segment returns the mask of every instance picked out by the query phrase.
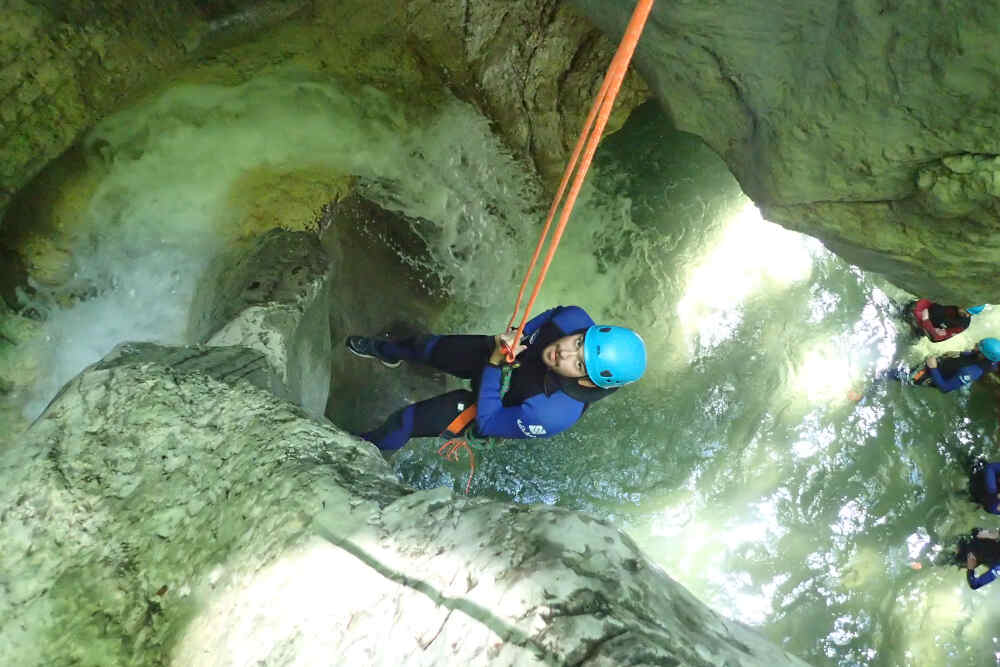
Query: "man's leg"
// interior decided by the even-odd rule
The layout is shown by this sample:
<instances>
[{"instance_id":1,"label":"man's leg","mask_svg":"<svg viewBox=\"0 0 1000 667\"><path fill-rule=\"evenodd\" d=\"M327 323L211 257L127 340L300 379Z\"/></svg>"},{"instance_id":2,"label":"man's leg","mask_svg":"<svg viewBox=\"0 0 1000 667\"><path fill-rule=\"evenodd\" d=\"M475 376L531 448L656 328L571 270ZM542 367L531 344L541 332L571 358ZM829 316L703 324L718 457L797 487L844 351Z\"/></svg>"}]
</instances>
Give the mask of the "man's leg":
<instances>
[{"instance_id":1,"label":"man's leg","mask_svg":"<svg viewBox=\"0 0 1000 667\"><path fill-rule=\"evenodd\" d=\"M364 439L376 445L380 450L389 451L400 449L411 437L431 437L439 435L457 415L475 402L475 395L469 390L456 390L445 394L410 405L394 413L378 428L359 435Z\"/></svg>"},{"instance_id":2,"label":"man's leg","mask_svg":"<svg viewBox=\"0 0 1000 667\"><path fill-rule=\"evenodd\" d=\"M483 335L429 335L408 338L398 341L380 341L378 347L380 353L388 358L423 363L436 369L464 379L478 379L493 349L494 341L493 336Z\"/></svg>"}]
</instances>

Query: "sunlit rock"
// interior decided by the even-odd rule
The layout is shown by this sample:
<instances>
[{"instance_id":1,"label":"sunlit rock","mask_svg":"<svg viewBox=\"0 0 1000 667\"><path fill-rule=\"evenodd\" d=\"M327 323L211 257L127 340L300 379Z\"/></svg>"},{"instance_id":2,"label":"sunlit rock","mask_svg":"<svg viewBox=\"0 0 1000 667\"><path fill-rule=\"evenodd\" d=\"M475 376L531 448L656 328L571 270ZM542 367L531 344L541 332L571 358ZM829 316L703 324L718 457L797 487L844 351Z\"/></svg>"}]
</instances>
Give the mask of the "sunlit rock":
<instances>
[{"instance_id":1,"label":"sunlit rock","mask_svg":"<svg viewBox=\"0 0 1000 667\"><path fill-rule=\"evenodd\" d=\"M13 665L108 664L244 665L249 664L713 664L774 666L803 664L737 623L712 613L650 563L627 538L607 523L564 509L460 498L443 489L411 493L401 486L375 449L262 390L271 367L260 353L244 348L173 348L127 343L69 383L18 445L0 455L1 540L0 663Z\"/></svg>"},{"instance_id":2,"label":"sunlit rock","mask_svg":"<svg viewBox=\"0 0 1000 667\"><path fill-rule=\"evenodd\" d=\"M242 345L262 352L275 371L283 387L275 391L278 395L304 407L309 414L318 417L323 416L329 389L329 362L331 347L329 323L329 261L314 234L275 229L252 242L249 247L232 250L215 259L200 282L190 314L190 339L216 346Z\"/></svg>"},{"instance_id":3,"label":"sunlit rock","mask_svg":"<svg viewBox=\"0 0 1000 667\"><path fill-rule=\"evenodd\" d=\"M907 290L950 303L1000 302L994 269L1000 234L997 196L989 190L986 163L1000 152L1000 138L995 129L1000 109L995 72L1000 71L1000 49L996 48L1000 5L977 3L945 8L869 0L842 5L782 0L749 0L737 3L717 1L656 3L635 59L638 68L679 129L701 136L725 161L767 219L817 237L850 262L882 273ZM572 0L607 33L620 35L635 3L627 0ZM923 170L946 159L966 170L927 190Z\"/></svg>"},{"instance_id":4,"label":"sunlit rock","mask_svg":"<svg viewBox=\"0 0 1000 667\"><path fill-rule=\"evenodd\" d=\"M276 168L263 166L248 171L239 177L230 190L230 203L227 209L233 218L231 234L238 237L248 237L260 234L277 227L294 231L306 231L314 228L316 219L323 206L330 202L339 200L348 193L353 185L353 177L327 168Z\"/></svg>"}]
</instances>

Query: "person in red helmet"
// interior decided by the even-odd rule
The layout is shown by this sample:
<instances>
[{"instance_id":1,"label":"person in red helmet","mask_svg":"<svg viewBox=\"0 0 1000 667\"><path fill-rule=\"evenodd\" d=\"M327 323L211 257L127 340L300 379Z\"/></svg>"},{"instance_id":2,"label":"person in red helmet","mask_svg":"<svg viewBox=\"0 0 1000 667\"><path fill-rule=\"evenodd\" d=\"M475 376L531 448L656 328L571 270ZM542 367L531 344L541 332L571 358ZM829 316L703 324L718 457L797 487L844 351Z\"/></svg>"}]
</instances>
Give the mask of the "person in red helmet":
<instances>
[{"instance_id":1,"label":"person in red helmet","mask_svg":"<svg viewBox=\"0 0 1000 667\"><path fill-rule=\"evenodd\" d=\"M966 330L970 324L972 316L980 313L985 309L984 305L974 306L966 308L950 305L942 305L925 298L911 303L908 309L912 317L911 323L917 333L925 336L933 342L942 342Z\"/></svg>"}]
</instances>

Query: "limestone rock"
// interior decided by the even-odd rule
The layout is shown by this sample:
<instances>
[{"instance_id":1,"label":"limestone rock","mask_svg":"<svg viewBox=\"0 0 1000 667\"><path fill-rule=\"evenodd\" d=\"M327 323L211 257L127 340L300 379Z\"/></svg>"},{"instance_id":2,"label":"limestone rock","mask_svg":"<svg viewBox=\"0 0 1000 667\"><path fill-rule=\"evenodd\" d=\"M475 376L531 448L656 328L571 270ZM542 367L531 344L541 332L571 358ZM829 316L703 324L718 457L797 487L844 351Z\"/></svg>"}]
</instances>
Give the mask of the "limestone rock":
<instances>
[{"instance_id":1,"label":"limestone rock","mask_svg":"<svg viewBox=\"0 0 1000 667\"><path fill-rule=\"evenodd\" d=\"M245 246L225 253L214 261L198 287L191 310L189 330L191 339L217 346L241 345L260 351L275 370L283 388L275 388L278 395L304 407L309 414L322 418L329 393L329 362L331 347L329 323L329 290L330 264L315 235L305 232L293 232L274 229Z\"/></svg>"},{"instance_id":2,"label":"limestone rock","mask_svg":"<svg viewBox=\"0 0 1000 667\"><path fill-rule=\"evenodd\" d=\"M427 59L441 69L448 85L466 100L476 103L497 124L500 133L517 153L531 158L547 183L558 183L620 38L607 39L574 9L556 0L536 0L459 2L435 0L406 0L409 35ZM618 130L632 110L648 97L648 90L641 79L631 70L622 86L607 132Z\"/></svg>"},{"instance_id":3,"label":"limestone rock","mask_svg":"<svg viewBox=\"0 0 1000 667\"><path fill-rule=\"evenodd\" d=\"M122 100L123 94L148 74L180 58L184 51L177 38L198 15L193 11L186 17L184 1L128 3L135 11L122 12L121 2L94 4L52 2L45 5L16 0L0 9L0 23L5 27L0 36L0 98L4 99L0 120L0 210L4 210L15 192L52 160L76 141L80 133Z\"/></svg>"},{"instance_id":4,"label":"limestone rock","mask_svg":"<svg viewBox=\"0 0 1000 667\"><path fill-rule=\"evenodd\" d=\"M903 287L946 302L999 302L993 243L979 243L1000 233L996 178L977 164L1000 155L995 72L1000 71L996 36L1000 7L992 3L967 3L945 9L878 0L842 4L755 0L657 3L636 56L636 67L680 129L699 135L721 155L768 218L819 237L848 260L883 273ZM410 0L396 4L261 1L133 3L30 3L19 0L0 10L5 31L0 40L0 210L45 164L75 142L82 131L184 59L192 48L209 57L190 78L236 83L281 66L348 76L421 101L411 112L420 115L440 97L425 70L434 69L464 99L478 103L515 151L531 157L550 183L560 171L611 52L635 3L620 0L573 0L611 40L602 37L570 7L552 0L447 2ZM936 257L915 283L914 234L926 240ZM645 94L643 84L632 75L624 87L619 121ZM925 190L936 164L956 177ZM882 244L870 245L866 236L877 227ZM310 21L290 22L288 16L309 11ZM264 27L277 25L272 36L258 39Z\"/></svg>"},{"instance_id":5,"label":"limestone rock","mask_svg":"<svg viewBox=\"0 0 1000 667\"><path fill-rule=\"evenodd\" d=\"M301 536L310 516L332 498L327 491L354 480L351 500L386 505L403 493L374 449L310 419L299 409L244 381L247 370L270 371L261 354L244 348L178 349L126 346L69 383L22 440L1 454L2 496L0 568L0 665L164 664L172 640L211 588L212 570L238 557L266 564Z\"/></svg>"},{"instance_id":6,"label":"limestone rock","mask_svg":"<svg viewBox=\"0 0 1000 667\"><path fill-rule=\"evenodd\" d=\"M238 237L256 236L274 228L280 228L295 231L309 231L315 229L315 222L323 206L332 201L338 201L350 192L354 181L352 176L323 168L278 169L266 167L260 167L246 173L233 185L229 198L228 210L232 211L236 220L232 234Z\"/></svg>"},{"instance_id":7,"label":"limestone rock","mask_svg":"<svg viewBox=\"0 0 1000 667\"><path fill-rule=\"evenodd\" d=\"M453 497L446 489L411 493L400 485L375 449L245 381L246 368L269 369L261 354L245 348L171 348L126 344L70 382L17 446L1 453L0 573L0 664L272 665L441 664L661 664L804 665L749 630L711 612L644 558L633 543L607 523L567 510Z\"/></svg>"},{"instance_id":8,"label":"limestone rock","mask_svg":"<svg viewBox=\"0 0 1000 667\"><path fill-rule=\"evenodd\" d=\"M818 237L848 261L884 274L905 289L949 303L1000 302L994 238L1000 237L1000 207L990 189L989 161L1000 152L1000 135L996 131L1000 100L995 94L1000 63L997 32L1000 21L1000 4L964 3L943 8L880 0L845 3L813 3L796 0L710 0L706 2L657 2L636 55L637 67L680 129L698 135L725 160L743 187L770 220ZM607 33L620 33L635 3L628 0L571 0ZM927 191L926 169L957 176Z\"/></svg>"}]
</instances>

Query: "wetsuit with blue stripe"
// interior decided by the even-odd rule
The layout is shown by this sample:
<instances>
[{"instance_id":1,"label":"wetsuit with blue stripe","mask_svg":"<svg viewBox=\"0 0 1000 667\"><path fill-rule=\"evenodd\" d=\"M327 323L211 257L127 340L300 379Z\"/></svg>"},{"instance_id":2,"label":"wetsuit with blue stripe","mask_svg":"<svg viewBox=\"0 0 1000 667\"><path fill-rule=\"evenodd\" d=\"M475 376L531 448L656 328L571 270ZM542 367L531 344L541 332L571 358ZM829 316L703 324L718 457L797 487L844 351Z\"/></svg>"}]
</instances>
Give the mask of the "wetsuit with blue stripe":
<instances>
[{"instance_id":1,"label":"wetsuit with blue stripe","mask_svg":"<svg viewBox=\"0 0 1000 667\"><path fill-rule=\"evenodd\" d=\"M582 332L594 324L589 315L578 306L560 306L541 313L525 325L524 336L527 347L518 357L518 366L512 371L509 390L502 396L502 369L488 362L495 345L494 337L477 335L427 336L380 344L380 352L387 357L422 363L472 382L472 390L456 390L406 407L390 416L381 427L360 435L384 450L400 449L411 437L431 437L439 435L458 414L474 403L478 404L475 432L482 437L518 438L551 437L571 427L582 415L588 404L613 393L614 389L587 388L579 385L576 378L565 378L553 372L542 362L541 355L545 347L562 337Z\"/></svg>"},{"instance_id":2,"label":"wetsuit with blue stripe","mask_svg":"<svg viewBox=\"0 0 1000 667\"><path fill-rule=\"evenodd\" d=\"M972 383L979 379L988 372L997 370L999 364L989 361L976 350L963 351L958 357L950 356L940 357L936 368L924 366L911 375L909 371L904 368L887 369L882 376L906 382L911 380L920 386L932 386L937 388L944 394Z\"/></svg>"},{"instance_id":3,"label":"wetsuit with blue stripe","mask_svg":"<svg viewBox=\"0 0 1000 667\"><path fill-rule=\"evenodd\" d=\"M996 370L998 364L981 364L979 359L984 359L976 350L964 352L955 360L957 367L945 377L940 367L944 364L940 361L937 368L927 368L928 372L933 379L935 385L941 392L946 393L972 383L980 378L989 370ZM951 361L947 359L943 362Z\"/></svg>"}]
</instances>

